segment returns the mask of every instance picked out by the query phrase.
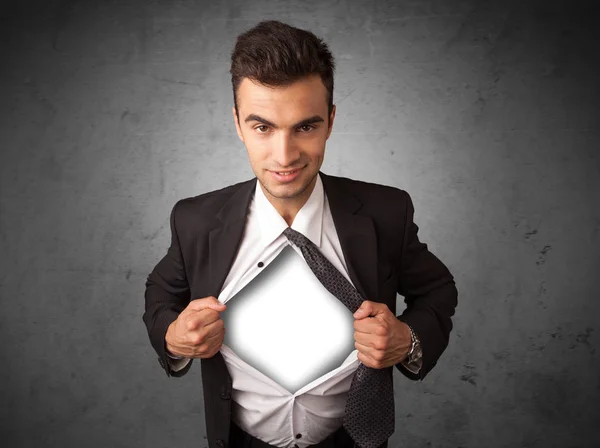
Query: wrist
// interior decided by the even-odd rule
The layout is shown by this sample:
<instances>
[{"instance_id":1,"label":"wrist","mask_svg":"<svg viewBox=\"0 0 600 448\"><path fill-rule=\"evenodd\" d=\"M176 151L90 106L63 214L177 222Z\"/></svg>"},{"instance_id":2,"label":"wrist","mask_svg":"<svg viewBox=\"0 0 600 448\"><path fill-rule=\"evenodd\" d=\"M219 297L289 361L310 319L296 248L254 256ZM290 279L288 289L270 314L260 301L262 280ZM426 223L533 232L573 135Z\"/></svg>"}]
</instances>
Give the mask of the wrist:
<instances>
[{"instance_id":1,"label":"wrist","mask_svg":"<svg viewBox=\"0 0 600 448\"><path fill-rule=\"evenodd\" d=\"M165 351L168 357L175 360L179 360L184 358L184 357L173 353L169 348L169 344L165 341Z\"/></svg>"},{"instance_id":2,"label":"wrist","mask_svg":"<svg viewBox=\"0 0 600 448\"><path fill-rule=\"evenodd\" d=\"M168 357L172 359L183 359L183 356L178 355L173 352L173 346L168 342L170 338L170 333L172 330L172 325L173 327L175 321L168 326L166 334L165 337L165 343L164 345L165 351Z\"/></svg>"}]
</instances>

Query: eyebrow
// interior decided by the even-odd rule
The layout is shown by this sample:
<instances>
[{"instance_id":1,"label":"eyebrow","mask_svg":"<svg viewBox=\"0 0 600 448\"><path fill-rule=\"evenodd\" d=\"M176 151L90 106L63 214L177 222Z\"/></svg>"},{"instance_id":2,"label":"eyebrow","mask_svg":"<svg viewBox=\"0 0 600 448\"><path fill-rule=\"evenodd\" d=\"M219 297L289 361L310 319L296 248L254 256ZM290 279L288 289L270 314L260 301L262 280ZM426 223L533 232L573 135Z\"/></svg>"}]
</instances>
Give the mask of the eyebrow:
<instances>
[{"instance_id":1,"label":"eyebrow","mask_svg":"<svg viewBox=\"0 0 600 448\"><path fill-rule=\"evenodd\" d=\"M267 119L263 118L256 114L250 114L245 118L244 122L256 121L272 127L277 129L279 127ZM292 126L294 128L315 123L324 122L324 120L320 115L315 115L311 117L303 120L297 123Z\"/></svg>"}]
</instances>

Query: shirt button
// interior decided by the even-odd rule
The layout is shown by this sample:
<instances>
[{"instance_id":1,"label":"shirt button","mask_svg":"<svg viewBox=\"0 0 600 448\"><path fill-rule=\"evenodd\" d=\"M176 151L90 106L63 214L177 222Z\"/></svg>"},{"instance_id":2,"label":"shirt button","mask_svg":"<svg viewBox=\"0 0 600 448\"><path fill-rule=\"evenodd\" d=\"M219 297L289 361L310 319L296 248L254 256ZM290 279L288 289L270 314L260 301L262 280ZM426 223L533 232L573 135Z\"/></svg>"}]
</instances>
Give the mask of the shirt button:
<instances>
[{"instance_id":1,"label":"shirt button","mask_svg":"<svg viewBox=\"0 0 600 448\"><path fill-rule=\"evenodd\" d=\"M295 437L298 439L301 438L302 435L299 433L297 434L296 435Z\"/></svg>"},{"instance_id":2,"label":"shirt button","mask_svg":"<svg viewBox=\"0 0 600 448\"><path fill-rule=\"evenodd\" d=\"M263 267L264 265L264 263L262 262L258 262L258 267Z\"/></svg>"}]
</instances>

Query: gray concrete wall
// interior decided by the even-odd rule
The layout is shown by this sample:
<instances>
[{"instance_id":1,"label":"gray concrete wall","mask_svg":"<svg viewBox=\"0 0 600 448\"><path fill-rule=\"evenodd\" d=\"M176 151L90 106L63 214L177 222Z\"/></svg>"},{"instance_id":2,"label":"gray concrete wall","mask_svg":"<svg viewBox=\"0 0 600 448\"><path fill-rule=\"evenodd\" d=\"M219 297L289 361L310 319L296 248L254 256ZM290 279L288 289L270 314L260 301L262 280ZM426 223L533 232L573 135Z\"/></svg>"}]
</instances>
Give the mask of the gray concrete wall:
<instances>
[{"instance_id":1,"label":"gray concrete wall","mask_svg":"<svg viewBox=\"0 0 600 448\"><path fill-rule=\"evenodd\" d=\"M412 193L421 237L454 273L461 296L450 346L426 381L416 384L395 373L397 428L390 447L588 447L600 445L599 277L600 271L600 156L598 16L589 2L439 0L366 2L176 1L70 1L16 2L1 15L0 72L0 270L2 365L0 372L0 441L10 447L207 447L199 365L182 379L168 379L158 364L141 319L145 278L169 246L169 211L178 198L192 196L252 177L245 149L236 136L231 116L229 57L236 35L263 19L272 18L310 29L329 43L338 63L334 97L338 114L323 166L324 172L401 187Z\"/></svg>"}]
</instances>

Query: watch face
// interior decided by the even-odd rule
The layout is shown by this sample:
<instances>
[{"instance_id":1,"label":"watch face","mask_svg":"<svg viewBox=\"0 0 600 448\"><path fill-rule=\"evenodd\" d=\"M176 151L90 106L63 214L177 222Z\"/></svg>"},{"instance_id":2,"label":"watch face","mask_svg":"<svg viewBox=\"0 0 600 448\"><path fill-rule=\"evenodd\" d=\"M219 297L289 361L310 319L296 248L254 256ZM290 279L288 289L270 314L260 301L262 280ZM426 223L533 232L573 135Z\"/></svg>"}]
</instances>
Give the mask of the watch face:
<instances>
[{"instance_id":1,"label":"watch face","mask_svg":"<svg viewBox=\"0 0 600 448\"><path fill-rule=\"evenodd\" d=\"M421 358L422 354L421 349L420 342L415 333L413 329L409 326L412 342L411 349L408 355L409 364L415 361L416 361Z\"/></svg>"},{"instance_id":2,"label":"watch face","mask_svg":"<svg viewBox=\"0 0 600 448\"><path fill-rule=\"evenodd\" d=\"M411 360L411 362L421 359L422 355L422 350L420 344L417 342L415 346L415 348L410 358Z\"/></svg>"}]
</instances>

